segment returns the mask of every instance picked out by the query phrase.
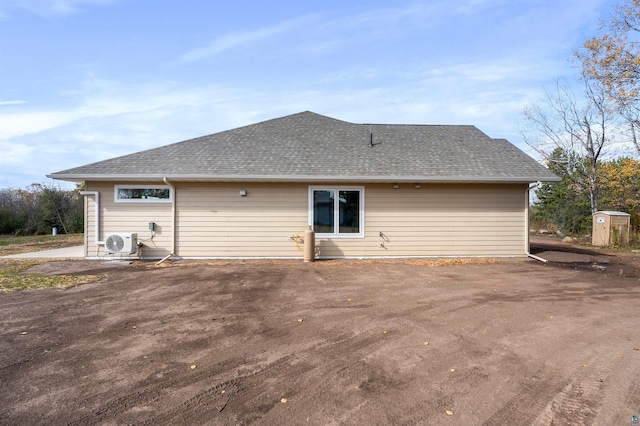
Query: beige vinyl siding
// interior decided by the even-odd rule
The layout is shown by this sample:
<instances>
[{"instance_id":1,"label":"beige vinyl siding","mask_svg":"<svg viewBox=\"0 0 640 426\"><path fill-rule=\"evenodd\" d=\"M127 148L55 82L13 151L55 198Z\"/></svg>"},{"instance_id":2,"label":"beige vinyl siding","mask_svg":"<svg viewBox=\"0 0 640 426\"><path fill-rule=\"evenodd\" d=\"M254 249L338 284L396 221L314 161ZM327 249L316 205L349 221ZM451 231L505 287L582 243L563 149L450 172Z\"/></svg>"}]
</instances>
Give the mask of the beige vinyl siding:
<instances>
[{"instance_id":1,"label":"beige vinyl siding","mask_svg":"<svg viewBox=\"0 0 640 426\"><path fill-rule=\"evenodd\" d=\"M88 182L86 186L87 191L98 191L100 195L100 227L98 235L101 241L105 240L106 236L114 232L137 233L139 242L143 243L141 255L145 257L163 257L171 253L172 231L172 203L114 203L114 191L115 185L128 183L126 182L104 183ZM104 246L95 246L95 196L86 196L88 204L85 217L88 223L86 235L87 241L87 256L92 257L105 255ZM148 227L149 222L155 222L155 234L152 239L152 234ZM157 182L140 183L140 186L151 185L158 185L158 181Z\"/></svg>"},{"instance_id":2,"label":"beige vinyl siding","mask_svg":"<svg viewBox=\"0 0 640 426\"><path fill-rule=\"evenodd\" d=\"M365 240L337 240L320 242L320 257L349 256L365 257L396 256L469 256L524 255L526 251L526 185L459 185L445 184L437 185L421 184L421 188L415 188L414 184L400 184L397 190L391 184L366 185L365 194Z\"/></svg>"},{"instance_id":3,"label":"beige vinyl siding","mask_svg":"<svg viewBox=\"0 0 640 426\"><path fill-rule=\"evenodd\" d=\"M526 184L506 185L422 184L418 190L411 184L400 184L397 190L390 184L364 184L364 238L317 238L316 243L321 257L460 256L524 255L526 251ZM309 224L309 185L301 183L280 184L262 183L175 183L176 223L176 255L184 257L222 258L271 257L303 257L291 237ZM98 190L101 194L101 239L110 232L137 232L145 245L143 256L163 257L171 252L172 224L171 204L113 203L113 184L87 184L87 190ZM87 228L88 256L95 256L93 220L93 197L89 196L87 202ZM153 246L149 243L148 221L156 222L158 229ZM246 190L246 196L239 195L242 189ZM327 188L340 185L327 184Z\"/></svg>"},{"instance_id":4,"label":"beige vinyl siding","mask_svg":"<svg viewBox=\"0 0 640 426\"><path fill-rule=\"evenodd\" d=\"M177 253L184 257L212 256L217 257L303 257L291 237L307 225L307 185L297 184L178 184L177 188ZM246 190L246 196L240 196L240 189Z\"/></svg>"},{"instance_id":5,"label":"beige vinyl siding","mask_svg":"<svg viewBox=\"0 0 640 426\"><path fill-rule=\"evenodd\" d=\"M316 239L320 257L446 256L525 255L525 185L424 185L419 189L406 183L396 190L389 184L365 185L365 238L344 238ZM290 237L308 225L308 208L309 184L182 184L177 187L178 254L187 257L302 257ZM247 197L239 196L240 189L247 190Z\"/></svg>"}]
</instances>

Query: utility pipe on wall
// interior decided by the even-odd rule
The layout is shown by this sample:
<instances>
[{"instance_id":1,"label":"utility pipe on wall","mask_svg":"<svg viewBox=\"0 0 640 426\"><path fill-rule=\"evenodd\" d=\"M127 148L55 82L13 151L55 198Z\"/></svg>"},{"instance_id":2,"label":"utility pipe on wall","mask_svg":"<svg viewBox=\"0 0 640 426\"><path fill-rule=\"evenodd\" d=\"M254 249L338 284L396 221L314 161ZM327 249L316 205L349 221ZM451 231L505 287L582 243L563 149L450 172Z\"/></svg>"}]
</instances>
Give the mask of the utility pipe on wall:
<instances>
[{"instance_id":1,"label":"utility pipe on wall","mask_svg":"<svg viewBox=\"0 0 640 426\"><path fill-rule=\"evenodd\" d=\"M95 198L95 217L94 221L95 227L95 244L98 246L103 245L106 243L100 240L99 236L100 228L100 199L98 191L83 191L79 193L84 196L93 195Z\"/></svg>"},{"instance_id":2,"label":"utility pipe on wall","mask_svg":"<svg viewBox=\"0 0 640 426\"><path fill-rule=\"evenodd\" d=\"M525 222L526 220L525 229L526 234L525 236L526 246L525 248L527 256L536 260L546 263L549 261L537 256L530 253L530 235L529 218L529 214L530 194L531 190L535 189L541 185L540 180L534 184L528 187L525 192L526 196L526 215Z\"/></svg>"},{"instance_id":3,"label":"utility pipe on wall","mask_svg":"<svg viewBox=\"0 0 640 426\"><path fill-rule=\"evenodd\" d=\"M176 210L177 198L176 189L174 185L168 181L167 177L163 178L163 182L170 187L173 193L172 212L172 250L170 255L175 255L176 247Z\"/></svg>"}]
</instances>

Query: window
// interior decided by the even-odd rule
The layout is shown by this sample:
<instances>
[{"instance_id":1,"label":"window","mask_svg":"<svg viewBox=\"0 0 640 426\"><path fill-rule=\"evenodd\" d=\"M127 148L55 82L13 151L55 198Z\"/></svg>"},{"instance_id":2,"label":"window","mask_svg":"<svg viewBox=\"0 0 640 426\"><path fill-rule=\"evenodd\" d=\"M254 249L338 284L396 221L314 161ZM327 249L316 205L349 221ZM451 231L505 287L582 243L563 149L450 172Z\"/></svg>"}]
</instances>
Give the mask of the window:
<instances>
[{"instance_id":1,"label":"window","mask_svg":"<svg viewBox=\"0 0 640 426\"><path fill-rule=\"evenodd\" d=\"M309 222L315 232L321 236L358 237L364 237L364 216L363 212L364 206L364 188L343 188L339 187L333 188L310 187L309 196Z\"/></svg>"},{"instance_id":2,"label":"window","mask_svg":"<svg viewBox=\"0 0 640 426\"><path fill-rule=\"evenodd\" d=\"M114 191L114 202L147 203L168 203L172 202L172 192L170 188L166 186L147 186L125 185L116 185Z\"/></svg>"}]
</instances>

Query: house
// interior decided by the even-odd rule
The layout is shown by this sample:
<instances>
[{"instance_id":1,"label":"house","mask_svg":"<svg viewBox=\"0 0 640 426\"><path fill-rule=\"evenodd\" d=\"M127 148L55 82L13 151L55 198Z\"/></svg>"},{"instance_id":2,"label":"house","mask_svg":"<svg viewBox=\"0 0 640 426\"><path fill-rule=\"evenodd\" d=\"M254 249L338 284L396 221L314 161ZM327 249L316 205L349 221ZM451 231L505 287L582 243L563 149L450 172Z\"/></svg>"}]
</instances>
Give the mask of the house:
<instances>
[{"instance_id":1,"label":"house","mask_svg":"<svg viewBox=\"0 0 640 426\"><path fill-rule=\"evenodd\" d=\"M492 139L472 125L414 125L354 124L306 111L226 131L53 173L50 178L85 183L85 256L91 259L105 255L105 237L113 233L136 233L145 258L161 258L172 254L186 258L302 258L294 237L310 224L315 231L319 258L352 257L483 256L515 256L528 254L528 211L530 182L560 180L553 174L505 139Z\"/></svg>"}]
</instances>

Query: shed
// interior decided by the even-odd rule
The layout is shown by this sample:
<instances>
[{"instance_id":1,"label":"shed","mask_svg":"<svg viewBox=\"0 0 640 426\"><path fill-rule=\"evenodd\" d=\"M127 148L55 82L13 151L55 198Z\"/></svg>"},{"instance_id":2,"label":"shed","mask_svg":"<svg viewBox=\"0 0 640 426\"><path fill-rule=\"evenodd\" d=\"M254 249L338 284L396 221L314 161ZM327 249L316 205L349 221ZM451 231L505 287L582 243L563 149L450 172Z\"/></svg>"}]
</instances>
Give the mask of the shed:
<instances>
[{"instance_id":1,"label":"shed","mask_svg":"<svg viewBox=\"0 0 640 426\"><path fill-rule=\"evenodd\" d=\"M601 211L594 214L593 215L592 245L599 246L622 245L628 244L629 240L630 224L630 214L617 211Z\"/></svg>"}]
</instances>

